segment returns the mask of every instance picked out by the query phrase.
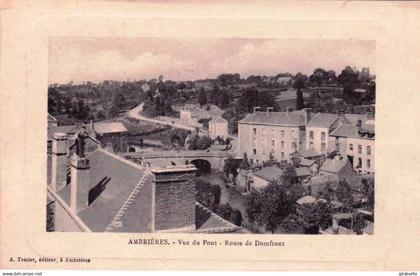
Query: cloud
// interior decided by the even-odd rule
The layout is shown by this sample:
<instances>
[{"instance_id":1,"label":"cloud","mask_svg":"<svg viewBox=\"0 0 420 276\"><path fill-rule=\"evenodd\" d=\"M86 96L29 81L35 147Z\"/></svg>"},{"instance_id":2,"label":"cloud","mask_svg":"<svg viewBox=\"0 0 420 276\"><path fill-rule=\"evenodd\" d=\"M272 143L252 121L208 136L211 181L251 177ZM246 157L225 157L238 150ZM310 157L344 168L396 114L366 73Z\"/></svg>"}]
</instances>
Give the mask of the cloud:
<instances>
[{"instance_id":1,"label":"cloud","mask_svg":"<svg viewBox=\"0 0 420 276\"><path fill-rule=\"evenodd\" d=\"M222 73L238 73L245 77L252 74L274 75L283 72L288 72L292 73L301 72L309 74L317 67L335 70L338 74L344 66L370 67L373 72L375 68L375 41L329 40L277 40L243 39L154 39L139 38L137 39L113 39L59 40L50 42L50 60L49 77L50 83L59 83L87 81L149 79L163 75L165 79L182 80L193 80L203 78L213 78Z\"/></svg>"}]
</instances>

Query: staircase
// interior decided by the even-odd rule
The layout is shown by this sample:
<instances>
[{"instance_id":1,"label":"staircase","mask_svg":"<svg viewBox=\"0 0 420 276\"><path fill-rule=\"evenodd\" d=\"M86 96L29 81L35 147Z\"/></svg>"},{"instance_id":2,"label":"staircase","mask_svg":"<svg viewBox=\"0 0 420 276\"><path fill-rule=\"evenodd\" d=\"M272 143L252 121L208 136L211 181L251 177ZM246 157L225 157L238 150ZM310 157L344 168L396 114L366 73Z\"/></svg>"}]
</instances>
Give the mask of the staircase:
<instances>
[{"instance_id":1,"label":"staircase","mask_svg":"<svg viewBox=\"0 0 420 276\"><path fill-rule=\"evenodd\" d=\"M146 172L140 180L139 182L134 189L130 194L125 202L117 213L112 222L108 226L105 231L109 232L113 230L113 228L117 228L122 227L122 224L121 219L124 215L126 211L132 203L140 191L142 187L146 182L148 177L151 173L150 172Z\"/></svg>"}]
</instances>

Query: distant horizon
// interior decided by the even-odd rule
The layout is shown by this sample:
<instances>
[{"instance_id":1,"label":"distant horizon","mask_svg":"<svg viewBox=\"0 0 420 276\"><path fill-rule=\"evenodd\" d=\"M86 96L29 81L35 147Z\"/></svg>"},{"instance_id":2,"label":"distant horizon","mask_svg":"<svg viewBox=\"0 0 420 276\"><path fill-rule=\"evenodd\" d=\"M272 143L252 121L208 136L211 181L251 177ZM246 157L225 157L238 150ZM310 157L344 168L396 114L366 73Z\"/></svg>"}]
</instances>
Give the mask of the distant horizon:
<instances>
[{"instance_id":1,"label":"distant horizon","mask_svg":"<svg viewBox=\"0 0 420 276\"><path fill-rule=\"evenodd\" d=\"M355 67L360 70L364 67L370 68L370 74L375 75L375 41L371 40L291 40L219 38L183 38L179 39L171 38L52 38L49 44L49 84L67 84L71 82L78 84L86 82L99 83L105 81L133 81L157 79L161 74L164 80L179 81L193 81L205 79L216 79L218 75L239 73L243 79L252 75L269 76L275 76L282 73L289 73L293 75L300 72L309 76L317 68L322 68L326 70L335 70L337 77L346 66Z\"/></svg>"}]
</instances>

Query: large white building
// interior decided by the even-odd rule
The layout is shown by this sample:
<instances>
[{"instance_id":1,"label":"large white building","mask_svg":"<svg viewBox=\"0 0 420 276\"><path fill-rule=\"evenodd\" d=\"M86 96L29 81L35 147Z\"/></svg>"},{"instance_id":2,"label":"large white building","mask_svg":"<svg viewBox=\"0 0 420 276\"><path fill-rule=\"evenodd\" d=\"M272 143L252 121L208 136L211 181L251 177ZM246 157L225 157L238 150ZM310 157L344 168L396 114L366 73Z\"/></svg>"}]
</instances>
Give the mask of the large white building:
<instances>
[{"instance_id":1,"label":"large white building","mask_svg":"<svg viewBox=\"0 0 420 276\"><path fill-rule=\"evenodd\" d=\"M255 112L238 122L238 153L242 157L245 153L252 163L260 163L271 158L279 161L284 160L290 162L290 155L298 150L311 150L322 155L326 155L334 151L343 155L347 155L358 173L374 173L373 151L374 147L374 119L373 114L346 114L314 113L309 109L304 109L300 111L293 111L289 109L285 112Z\"/></svg>"}]
</instances>

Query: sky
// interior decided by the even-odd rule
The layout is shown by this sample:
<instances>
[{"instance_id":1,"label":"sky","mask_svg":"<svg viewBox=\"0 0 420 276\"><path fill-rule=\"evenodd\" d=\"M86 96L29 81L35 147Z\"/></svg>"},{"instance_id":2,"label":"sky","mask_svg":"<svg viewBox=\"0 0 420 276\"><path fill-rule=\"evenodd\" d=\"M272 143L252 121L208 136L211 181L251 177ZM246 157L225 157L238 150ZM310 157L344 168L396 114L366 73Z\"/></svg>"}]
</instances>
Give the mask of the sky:
<instances>
[{"instance_id":1,"label":"sky","mask_svg":"<svg viewBox=\"0 0 420 276\"><path fill-rule=\"evenodd\" d=\"M271 76L287 72L294 74L301 72L309 75L318 67L328 70L334 70L338 75L345 66L350 66L358 68L370 67L371 73L375 73L375 40L301 40L267 39L207 38L69 38L51 38L49 45L49 83L67 83L71 81L78 83L86 81L99 82L106 80L116 80L120 81L158 78L161 74L165 80L192 80L210 78L214 78L223 73L239 73L243 78L252 75L264 75Z\"/></svg>"}]
</instances>

